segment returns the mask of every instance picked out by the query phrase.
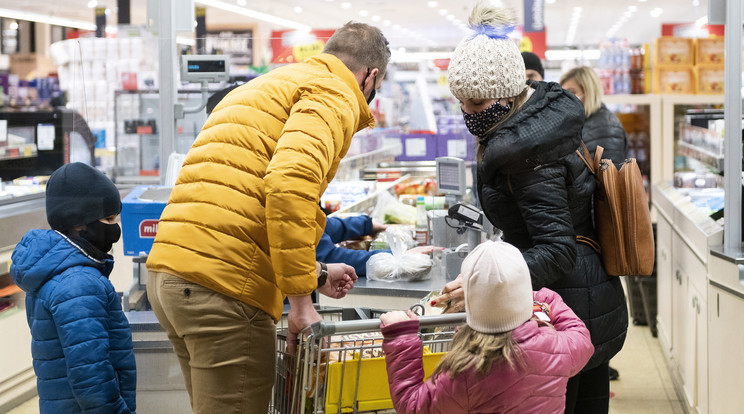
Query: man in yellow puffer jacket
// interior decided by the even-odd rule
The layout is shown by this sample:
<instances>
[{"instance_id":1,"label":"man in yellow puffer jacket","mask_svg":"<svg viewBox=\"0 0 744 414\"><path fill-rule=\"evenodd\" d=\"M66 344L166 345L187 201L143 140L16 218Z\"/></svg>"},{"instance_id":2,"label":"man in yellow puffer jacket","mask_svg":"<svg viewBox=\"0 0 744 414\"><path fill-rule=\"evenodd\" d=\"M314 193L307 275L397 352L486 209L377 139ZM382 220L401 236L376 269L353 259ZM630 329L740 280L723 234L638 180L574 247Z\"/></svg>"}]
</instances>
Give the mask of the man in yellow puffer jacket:
<instances>
[{"instance_id":1,"label":"man in yellow puffer jacket","mask_svg":"<svg viewBox=\"0 0 744 414\"><path fill-rule=\"evenodd\" d=\"M154 312L174 345L195 413L246 412L266 413L274 381L276 342L276 323L281 317L284 297L289 296L289 343L302 328L320 319L308 296L315 290L335 298L343 297L357 279L353 267L347 265L315 263L315 248L323 233L325 218L317 203L333 176L355 133L375 123L368 105L380 85L390 57L389 44L379 29L365 24L349 22L329 38L323 53L302 62L278 68L231 91L214 109L188 153L159 224L157 235L147 261L149 276L147 290Z\"/></svg>"}]
</instances>

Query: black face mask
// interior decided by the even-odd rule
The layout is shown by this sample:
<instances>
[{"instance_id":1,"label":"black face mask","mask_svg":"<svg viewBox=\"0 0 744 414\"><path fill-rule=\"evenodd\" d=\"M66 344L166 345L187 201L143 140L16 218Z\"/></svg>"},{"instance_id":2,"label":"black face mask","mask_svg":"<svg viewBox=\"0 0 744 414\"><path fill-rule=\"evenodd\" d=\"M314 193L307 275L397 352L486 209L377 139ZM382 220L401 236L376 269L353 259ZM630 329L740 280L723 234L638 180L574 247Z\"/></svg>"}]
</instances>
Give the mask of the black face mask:
<instances>
[{"instance_id":1,"label":"black face mask","mask_svg":"<svg viewBox=\"0 0 744 414\"><path fill-rule=\"evenodd\" d=\"M376 74L373 79L373 89L370 95L367 99L367 100L368 106L374 98L376 94L376 88L375 90L376 82ZM362 83L363 86L366 81L367 79L370 74L371 70L372 69L368 68L367 73ZM364 92L363 89L362 92Z\"/></svg>"},{"instance_id":2,"label":"black face mask","mask_svg":"<svg viewBox=\"0 0 744 414\"><path fill-rule=\"evenodd\" d=\"M86 240L103 253L107 253L111 250L113 243L117 242L121 235L121 227L117 224L107 224L97 220L86 225L86 230L80 231L79 236Z\"/></svg>"},{"instance_id":3,"label":"black face mask","mask_svg":"<svg viewBox=\"0 0 744 414\"><path fill-rule=\"evenodd\" d=\"M490 106L482 111L470 114L463 111L463 114L466 125L471 134L477 137L482 137L509 112L511 105L503 106L497 101Z\"/></svg>"}]
</instances>

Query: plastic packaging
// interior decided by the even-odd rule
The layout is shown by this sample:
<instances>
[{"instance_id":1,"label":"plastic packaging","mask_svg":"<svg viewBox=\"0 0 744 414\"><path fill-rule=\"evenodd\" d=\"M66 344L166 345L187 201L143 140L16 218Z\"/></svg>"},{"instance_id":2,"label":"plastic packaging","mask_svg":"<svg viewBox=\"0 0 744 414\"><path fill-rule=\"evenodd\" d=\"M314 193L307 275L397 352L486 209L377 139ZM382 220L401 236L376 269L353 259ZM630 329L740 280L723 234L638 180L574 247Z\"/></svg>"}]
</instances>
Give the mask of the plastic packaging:
<instances>
[{"instance_id":1,"label":"plastic packaging","mask_svg":"<svg viewBox=\"0 0 744 414\"><path fill-rule=\"evenodd\" d=\"M392 253L379 253L372 256L366 263L366 270L367 278L371 280L378 280L387 282L428 280L431 276L430 273L433 263L429 255L417 253L415 254L406 254L405 230L393 227L386 230L385 234Z\"/></svg>"}]
</instances>

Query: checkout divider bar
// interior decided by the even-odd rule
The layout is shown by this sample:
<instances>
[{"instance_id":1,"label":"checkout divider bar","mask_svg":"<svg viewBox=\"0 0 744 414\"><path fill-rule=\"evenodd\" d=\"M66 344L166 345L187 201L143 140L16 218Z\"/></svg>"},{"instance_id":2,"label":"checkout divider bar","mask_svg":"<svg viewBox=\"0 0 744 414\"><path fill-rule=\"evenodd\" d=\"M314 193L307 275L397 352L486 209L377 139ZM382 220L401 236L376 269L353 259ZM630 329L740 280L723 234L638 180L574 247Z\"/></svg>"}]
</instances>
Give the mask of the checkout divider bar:
<instances>
[{"instance_id":1,"label":"checkout divider bar","mask_svg":"<svg viewBox=\"0 0 744 414\"><path fill-rule=\"evenodd\" d=\"M303 334L307 336L311 334L315 339L334 334L344 334L364 332L368 332L378 330L381 322L380 319L370 319L346 321L321 321L313 324L303 330ZM459 313L424 316L418 317L420 328L426 328L453 325L464 323L466 318L466 313Z\"/></svg>"}]
</instances>

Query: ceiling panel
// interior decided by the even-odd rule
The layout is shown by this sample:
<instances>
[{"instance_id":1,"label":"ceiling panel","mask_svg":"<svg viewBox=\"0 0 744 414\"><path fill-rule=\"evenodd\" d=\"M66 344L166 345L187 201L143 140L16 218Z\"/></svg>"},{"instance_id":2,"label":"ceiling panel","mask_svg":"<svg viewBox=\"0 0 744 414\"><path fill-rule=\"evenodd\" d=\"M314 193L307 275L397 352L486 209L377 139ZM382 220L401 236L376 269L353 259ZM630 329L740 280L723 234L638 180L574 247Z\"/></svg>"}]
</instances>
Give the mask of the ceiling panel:
<instances>
[{"instance_id":1,"label":"ceiling panel","mask_svg":"<svg viewBox=\"0 0 744 414\"><path fill-rule=\"evenodd\" d=\"M256 1L246 0L247 6L255 10L303 23L319 29L338 27L351 19L380 26L394 47L418 48L423 47L453 47L465 34L452 21L466 21L468 12L476 1L440 0L434 2L427 0L268 0ZM649 43L661 35L661 24L693 22L707 14L707 0L547 0L545 7L546 34L549 47L580 46L595 47L608 31L630 7L634 10L617 32L616 36L628 39L631 44ZM24 0L22 9L35 11L46 14L89 21L94 21L94 11L88 7L88 0ZM247 17L208 7L207 12L207 27L231 27L238 29L247 25L255 25L256 21ZM144 24L146 17L146 0L131 0L132 24ZM576 7L582 8L573 43L568 44L566 39L569 23ZM520 25L522 21L522 1L504 0L504 4L514 9ZM0 8L19 9L19 0L0 0ZM114 8L117 2L113 0L98 0L99 6ZM658 17L652 17L651 11L659 7L662 11ZM439 12L442 8L455 17L448 18ZM116 20L114 12L109 19L110 24L115 24ZM225 0L225 3L236 5L238 0ZM299 13L295 11L295 7L302 8Z\"/></svg>"}]
</instances>

